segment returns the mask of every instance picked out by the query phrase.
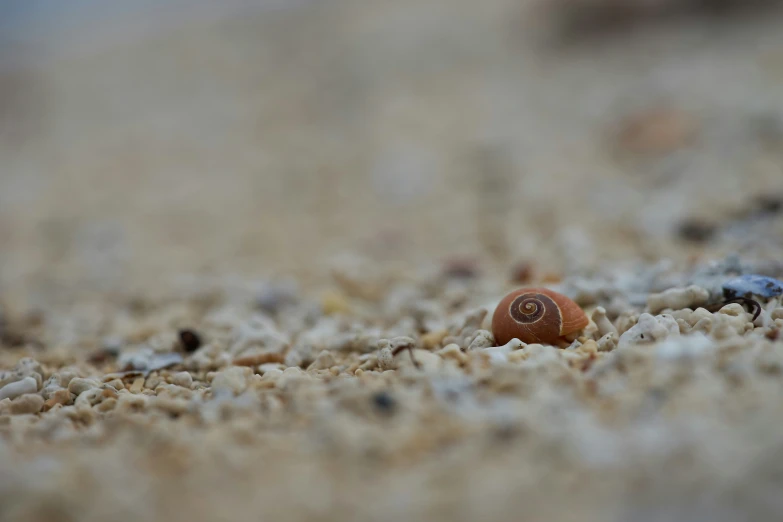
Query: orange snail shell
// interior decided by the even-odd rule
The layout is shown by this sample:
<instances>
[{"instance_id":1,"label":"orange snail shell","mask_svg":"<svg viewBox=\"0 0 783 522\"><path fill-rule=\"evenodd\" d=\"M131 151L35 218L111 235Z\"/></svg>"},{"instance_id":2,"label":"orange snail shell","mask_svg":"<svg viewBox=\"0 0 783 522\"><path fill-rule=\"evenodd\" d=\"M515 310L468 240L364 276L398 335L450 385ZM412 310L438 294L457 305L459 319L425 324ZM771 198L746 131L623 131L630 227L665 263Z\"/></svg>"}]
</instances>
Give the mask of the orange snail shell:
<instances>
[{"instance_id":1,"label":"orange snail shell","mask_svg":"<svg viewBox=\"0 0 783 522\"><path fill-rule=\"evenodd\" d=\"M494 313L492 321L492 331L497 345L503 345L516 338L525 343L554 343L560 338L575 332L587 326L589 321L585 313L574 301L563 295L545 288L523 288L510 293L501 300Z\"/></svg>"}]
</instances>

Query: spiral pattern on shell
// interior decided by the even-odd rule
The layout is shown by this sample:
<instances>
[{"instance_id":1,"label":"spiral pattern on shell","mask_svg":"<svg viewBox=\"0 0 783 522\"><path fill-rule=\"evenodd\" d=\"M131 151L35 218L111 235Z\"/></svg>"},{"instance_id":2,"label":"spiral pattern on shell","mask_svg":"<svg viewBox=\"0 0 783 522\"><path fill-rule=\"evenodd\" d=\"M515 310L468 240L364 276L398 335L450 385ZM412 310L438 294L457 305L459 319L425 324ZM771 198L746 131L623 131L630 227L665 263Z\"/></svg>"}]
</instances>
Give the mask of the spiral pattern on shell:
<instances>
[{"instance_id":1,"label":"spiral pattern on shell","mask_svg":"<svg viewBox=\"0 0 783 522\"><path fill-rule=\"evenodd\" d=\"M531 293L518 296L511 304L509 308L509 314L516 322L524 324L534 323L538 321L549 311L551 311L559 314L559 309L556 304L552 299L545 295L537 293Z\"/></svg>"},{"instance_id":2,"label":"spiral pattern on shell","mask_svg":"<svg viewBox=\"0 0 783 522\"><path fill-rule=\"evenodd\" d=\"M507 294L496 307L492 322L492 331L496 341L500 344L505 344L515 337L525 343L556 343L562 337L584 328L589 322L585 313L575 302L564 295L542 287L520 289Z\"/></svg>"}]
</instances>

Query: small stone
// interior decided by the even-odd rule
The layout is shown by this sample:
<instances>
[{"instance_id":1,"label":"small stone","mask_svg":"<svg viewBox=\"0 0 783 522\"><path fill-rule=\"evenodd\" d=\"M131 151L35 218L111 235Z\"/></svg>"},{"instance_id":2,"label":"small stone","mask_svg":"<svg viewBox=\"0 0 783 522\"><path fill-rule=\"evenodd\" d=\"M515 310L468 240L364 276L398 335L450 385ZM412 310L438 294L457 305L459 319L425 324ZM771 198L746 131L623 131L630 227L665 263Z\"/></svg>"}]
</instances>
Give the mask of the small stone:
<instances>
[{"instance_id":1,"label":"small stone","mask_svg":"<svg viewBox=\"0 0 783 522\"><path fill-rule=\"evenodd\" d=\"M97 404L94 408L97 412L104 413L114 410L118 403L118 398L107 398Z\"/></svg>"},{"instance_id":2,"label":"small stone","mask_svg":"<svg viewBox=\"0 0 783 522\"><path fill-rule=\"evenodd\" d=\"M43 407L44 411L48 411L58 404L64 406L72 404L74 396L70 391L64 389L60 389L51 394L48 400L46 400Z\"/></svg>"},{"instance_id":3,"label":"small stone","mask_svg":"<svg viewBox=\"0 0 783 522\"><path fill-rule=\"evenodd\" d=\"M605 308L598 306L594 311L592 315L592 320L597 326L599 335L604 336L610 333L617 333L617 329L615 327L607 317Z\"/></svg>"},{"instance_id":4,"label":"small stone","mask_svg":"<svg viewBox=\"0 0 783 522\"><path fill-rule=\"evenodd\" d=\"M270 381L275 382L283 375L283 371L277 368L274 368L269 370L264 373L261 379L263 381Z\"/></svg>"},{"instance_id":5,"label":"small stone","mask_svg":"<svg viewBox=\"0 0 783 522\"><path fill-rule=\"evenodd\" d=\"M637 324L632 327L621 335L619 341L619 347L622 348L635 344L642 344L651 343L665 339L671 335L680 335L679 326L674 318L670 315L666 314L654 316L644 313L639 318Z\"/></svg>"},{"instance_id":6,"label":"small stone","mask_svg":"<svg viewBox=\"0 0 783 522\"><path fill-rule=\"evenodd\" d=\"M445 359L452 359L458 362L458 363L463 364L468 360L468 356L460 349L459 345L455 343L451 343L435 353Z\"/></svg>"},{"instance_id":7,"label":"small stone","mask_svg":"<svg viewBox=\"0 0 783 522\"><path fill-rule=\"evenodd\" d=\"M441 344L444 339L448 334L447 330L443 329L437 331L429 332L421 336L421 344L424 349L429 350L433 350L438 348Z\"/></svg>"},{"instance_id":8,"label":"small stone","mask_svg":"<svg viewBox=\"0 0 783 522\"><path fill-rule=\"evenodd\" d=\"M119 410L130 412L144 410L147 406L150 399L148 396L141 394L125 393L120 395L117 400L118 402L117 406Z\"/></svg>"},{"instance_id":9,"label":"small stone","mask_svg":"<svg viewBox=\"0 0 783 522\"><path fill-rule=\"evenodd\" d=\"M94 388L83 392L77 396L74 405L78 408L90 408L104 400L103 390L99 388Z\"/></svg>"},{"instance_id":10,"label":"small stone","mask_svg":"<svg viewBox=\"0 0 783 522\"><path fill-rule=\"evenodd\" d=\"M330 368L335 365L335 361L330 351L325 350L320 352L316 359L310 368L319 370L324 369Z\"/></svg>"},{"instance_id":11,"label":"small stone","mask_svg":"<svg viewBox=\"0 0 783 522\"><path fill-rule=\"evenodd\" d=\"M390 344L388 340L384 339L379 342L379 348L377 355L377 363L382 370L393 370L397 368L397 364L394 358Z\"/></svg>"},{"instance_id":12,"label":"small stone","mask_svg":"<svg viewBox=\"0 0 783 522\"><path fill-rule=\"evenodd\" d=\"M252 367L267 363L282 363L285 361L285 357L280 353L263 352L254 354L241 356L234 359L232 363L236 366L243 366Z\"/></svg>"},{"instance_id":13,"label":"small stone","mask_svg":"<svg viewBox=\"0 0 783 522\"><path fill-rule=\"evenodd\" d=\"M486 348L494 347L496 344L495 339L492 333L486 330L477 330L473 338L468 347L468 351L478 350Z\"/></svg>"},{"instance_id":14,"label":"small stone","mask_svg":"<svg viewBox=\"0 0 783 522\"><path fill-rule=\"evenodd\" d=\"M92 379L82 378L76 378L72 379L68 386L68 391L73 394L77 396L87 391L100 386L100 382Z\"/></svg>"},{"instance_id":15,"label":"small stone","mask_svg":"<svg viewBox=\"0 0 783 522\"><path fill-rule=\"evenodd\" d=\"M190 389L192 385L192 377L190 373L183 371L175 374L170 377L170 382L179 386Z\"/></svg>"},{"instance_id":16,"label":"small stone","mask_svg":"<svg viewBox=\"0 0 783 522\"><path fill-rule=\"evenodd\" d=\"M294 350L290 350L286 355L284 359L284 364L288 367L299 367L304 364L304 360L302 356L298 351Z\"/></svg>"},{"instance_id":17,"label":"small stone","mask_svg":"<svg viewBox=\"0 0 783 522\"><path fill-rule=\"evenodd\" d=\"M115 389L116 390L120 390L125 389L125 386L122 380L118 378L115 378L105 383L106 385L111 387Z\"/></svg>"},{"instance_id":18,"label":"small stone","mask_svg":"<svg viewBox=\"0 0 783 522\"><path fill-rule=\"evenodd\" d=\"M187 413L190 409L190 402L186 400L159 396L150 399L149 405L154 408L158 409L174 416L178 416Z\"/></svg>"},{"instance_id":19,"label":"small stone","mask_svg":"<svg viewBox=\"0 0 783 522\"><path fill-rule=\"evenodd\" d=\"M7 398L13 399L22 395L34 393L38 390L37 380L33 377L26 377L18 381L7 384L4 387L0 388L0 400Z\"/></svg>"},{"instance_id":20,"label":"small stone","mask_svg":"<svg viewBox=\"0 0 783 522\"><path fill-rule=\"evenodd\" d=\"M154 389L164 381L157 373L151 375L146 379L144 384L144 388L149 389Z\"/></svg>"},{"instance_id":21,"label":"small stone","mask_svg":"<svg viewBox=\"0 0 783 522\"><path fill-rule=\"evenodd\" d=\"M183 329L179 331L179 339L182 346L185 351L189 353L195 352L200 347L202 343L201 338L198 333L191 329Z\"/></svg>"},{"instance_id":22,"label":"small stone","mask_svg":"<svg viewBox=\"0 0 783 522\"><path fill-rule=\"evenodd\" d=\"M145 380L143 377L139 377L134 380L134 381L130 388L130 392L133 394L138 394L142 391L144 386Z\"/></svg>"},{"instance_id":23,"label":"small stone","mask_svg":"<svg viewBox=\"0 0 783 522\"><path fill-rule=\"evenodd\" d=\"M597 342L598 351L611 351L618 347L619 337L616 332L610 332L600 338Z\"/></svg>"},{"instance_id":24,"label":"small stone","mask_svg":"<svg viewBox=\"0 0 783 522\"><path fill-rule=\"evenodd\" d=\"M650 294L647 299L647 304L651 314L656 314L666 309L678 310L686 308L695 308L706 304L709 299L709 292L705 289L695 285L692 285L685 288L672 288L657 294Z\"/></svg>"},{"instance_id":25,"label":"small stone","mask_svg":"<svg viewBox=\"0 0 783 522\"><path fill-rule=\"evenodd\" d=\"M11 414L31 414L38 413L44 405L44 398L38 394L32 393L28 393L15 398L11 403L9 410Z\"/></svg>"},{"instance_id":26,"label":"small stone","mask_svg":"<svg viewBox=\"0 0 783 522\"><path fill-rule=\"evenodd\" d=\"M249 368L236 367L232 367L216 373L212 381L211 386L214 394L227 394L238 395L247 389L248 383L248 378L252 372Z\"/></svg>"}]
</instances>

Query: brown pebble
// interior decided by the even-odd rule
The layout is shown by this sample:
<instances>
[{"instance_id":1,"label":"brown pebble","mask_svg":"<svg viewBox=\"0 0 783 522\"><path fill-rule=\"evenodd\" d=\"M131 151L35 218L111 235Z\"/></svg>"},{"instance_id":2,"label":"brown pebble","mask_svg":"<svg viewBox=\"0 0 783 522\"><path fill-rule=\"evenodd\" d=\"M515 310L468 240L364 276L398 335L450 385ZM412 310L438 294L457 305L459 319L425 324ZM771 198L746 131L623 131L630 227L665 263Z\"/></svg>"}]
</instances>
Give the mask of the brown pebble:
<instances>
[{"instance_id":1,"label":"brown pebble","mask_svg":"<svg viewBox=\"0 0 783 522\"><path fill-rule=\"evenodd\" d=\"M434 350L440 348L443 341L448 334L448 330L439 330L435 331L429 332L421 336L421 346L426 350Z\"/></svg>"},{"instance_id":2,"label":"brown pebble","mask_svg":"<svg viewBox=\"0 0 783 522\"><path fill-rule=\"evenodd\" d=\"M72 404L74 396L66 389L62 389L56 391L51 394L48 400L46 400L43 406L43 411L48 411L58 404L63 406Z\"/></svg>"},{"instance_id":3,"label":"brown pebble","mask_svg":"<svg viewBox=\"0 0 783 522\"><path fill-rule=\"evenodd\" d=\"M44 400L42 396L37 394L24 394L14 399L10 405L10 412L13 414L29 414L38 413L42 408L44 404Z\"/></svg>"},{"instance_id":4,"label":"brown pebble","mask_svg":"<svg viewBox=\"0 0 783 522\"><path fill-rule=\"evenodd\" d=\"M194 330L190 329L183 329L179 331L179 336L180 342L184 350L189 353L195 352L201 346L202 342L200 337Z\"/></svg>"},{"instance_id":5,"label":"brown pebble","mask_svg":"<svg viewBox=\"0 0 783 522\"><path fill-rule=\"evenodd\" d=\"M284 355L277 353L261 353L257 354L239 357L233 360L233 364L237 366L257 366L261 364L272 363L284 363Z\"/></svg>"}]
</instances>

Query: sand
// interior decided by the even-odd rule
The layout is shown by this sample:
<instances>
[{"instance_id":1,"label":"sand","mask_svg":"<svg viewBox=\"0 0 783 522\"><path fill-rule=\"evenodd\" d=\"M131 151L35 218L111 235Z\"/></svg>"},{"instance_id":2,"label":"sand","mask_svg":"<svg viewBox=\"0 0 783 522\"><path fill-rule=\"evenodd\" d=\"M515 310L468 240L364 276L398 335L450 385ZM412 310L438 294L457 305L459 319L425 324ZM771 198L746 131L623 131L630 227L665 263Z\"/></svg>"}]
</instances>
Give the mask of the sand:
<instances>
[{"instance_id":1,"label":"sand","mask_svg":"<svg viewBox=\"0 0 783 522\"><path fill-rule=\"evenodd\" d=\"M71 12L51 20L38 15L1 27L13 51L0 56L0 520L205 520L246 518L288 520L776 520L781 466L783 307L779 296L755 296L762 310L724 303L723 284L744 273L783 279L783 147L780 12L772 6L716 13L652 11L605 26L591 15L584 31L529 1L340 2L194 4L151 16L147 6L119 13L92 7L90 24ZM521 285L545 286L575 299L592 321L568 343L495 345L490 326L496 302Z\"/></svg>"}]
</instances>

